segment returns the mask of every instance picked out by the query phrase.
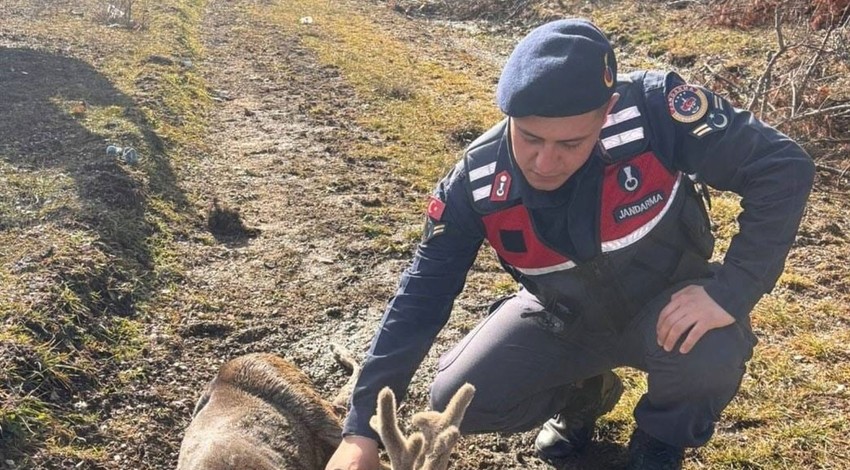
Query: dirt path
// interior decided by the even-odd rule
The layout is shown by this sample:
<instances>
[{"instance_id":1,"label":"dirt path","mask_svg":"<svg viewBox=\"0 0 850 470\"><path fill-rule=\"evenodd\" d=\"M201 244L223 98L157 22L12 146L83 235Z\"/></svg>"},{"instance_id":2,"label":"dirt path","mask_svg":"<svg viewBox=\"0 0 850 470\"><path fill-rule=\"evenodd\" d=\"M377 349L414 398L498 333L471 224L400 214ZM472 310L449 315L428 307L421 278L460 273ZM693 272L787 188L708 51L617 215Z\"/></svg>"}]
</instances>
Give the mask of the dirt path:
<instances>
[{"instance_id":1,"label":"dirt path","mask_svg":"<svg viewBox=\"0 0 850 470\"><path fill-rule=\"evenodd\" d=\"M117 387L103 387L83 397L97 413L97 421L79 423L70 442L78 438L96 453L53 460L38 468L174 469L179 447L196 399L222 362L242 353L275 352L303 368L326 398L334 395L346 378L329 355L329 344L341 342L361 358L414 247L409 235L420 228L425 195L392 162L365 158L355 150L359 142L376 149L391 145L392 128L380 135L356 124L375 108L345 80L340 70L324 64L310 44L319 33L309 25L284 27L267 17L268 12L287 3L267 0L209 0L199 29L204 52L195 64L214 100L203 147L210 150L187 166L175 157L175 184L198 213L197 225L176 235L181 277L158 294L139 335L146 342L142 358L118 359L112 369L124 377ZM846 340L835 347L831 336L847 339L847 304L850 219L846 216L847 198L845 187L834 188L821 179L782 282L754 316L762 341L741 397L718 429L719 448L778 447L772 453L811 469L808 455L826 451L819 441L816 450L788 450L785 416L807 416L803 430L824 427L823 410L846 412ZM363 18L362 29L376 30L406 46L400 61L419 73L454 71L478 84L492 84L512 38L464 33L441 22L403 17L379 3L350 0L326 5ZM424 408L437 357L460 339L480 319L492 297L497 269L491 254L482 254L468 279L466 291L456 300L453 315L410 387L402 417ZM454 455L454 469L547 469L531 452L535 431L511 436L466 436ZM631 428L628 399L622 400L620 417L602 421L599 439L573 468L615 468L624 461L623 443ZM0 35L0 46L47 48L37 34ZM771 422L777 438L744 442L749 436L739 423L753 423ZM91 38L80 39L74 51L94 64L113 49L88 49ZM742 457L691 458L688 464L755 462L744 452ZM636 400L640 387L634 375L623 375ZM344 37L326 33L320 40L343 46ZM829 375L822 385L815 380L819 376Z\"/></svg>"},{"instance_id":2,"label":"dirt path","mask_svg":"<svg viewBox=\"0 0 850 470\"><path fill-rule=\"evenodd\" d=\"M211 0L202 28L208 58L200 65L217 97L208 144L214 149L182 183L194 200L238 210L245 227L260 231L256 237L236 229L213 240L201 234L184 243L180 253L189 269L177 299L186 315L172 351L178 367L160 377L165 400L176 414L168 438L159 449L145 446L145 468L171 469L194 399L220 363L233 356L252 351L275 352L293 361L309 374L325 396L331 396L344 380L344 373L333 365L328 346L332 341L344 344L361 357L410 254L384 252L367 236L366 222L384 224L388 230L399 232L418 217L409 214L400 220L381 216L383 208L408 206L422 196L410 193L407 181L393 175L388 163L353 158L347 151L356 139L380 139L353 124L362 105L334 68L322 65L302 43L252 12L261 2L238 2ZM459 458L457 468L546 468L530 455L530 436L469 438L469 456ZM456 326L475 320L463 314L444 333L411 387L406 413L418 410L427 404L427 387L437 355L463 334ZM436 41L427 32L408 27L400 29L410 39L418 33L420 42ZM193 292L214 293L214 306L193 303ZM463 298L458 303L471 309L487 299Z\"/></svg>"}]
</instances>

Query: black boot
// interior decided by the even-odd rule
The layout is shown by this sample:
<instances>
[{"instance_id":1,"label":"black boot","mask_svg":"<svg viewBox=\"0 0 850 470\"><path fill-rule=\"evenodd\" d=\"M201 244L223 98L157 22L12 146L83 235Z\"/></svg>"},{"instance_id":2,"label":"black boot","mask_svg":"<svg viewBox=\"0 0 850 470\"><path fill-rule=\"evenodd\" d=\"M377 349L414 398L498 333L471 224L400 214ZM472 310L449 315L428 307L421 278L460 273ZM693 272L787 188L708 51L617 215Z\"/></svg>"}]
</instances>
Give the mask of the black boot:
<instances>
[{"instance_id":1,"label":"black boot","mask_svg":"<svg viewBox=\"0 0 850 470\"><path fill-rule=\"evenodd\" d=\"M535 441L535 447L538 457L559 468L566 460L574 456L586 446L593 436L597 419L612 410L624 392L622 382L612 370L583 381L574 389L568 405L544 424Z\"/></svg>"},{"instance_id":2,"label":"black boot","mask_svg":"<svg viewBox=\"0 0 850 470\"><path fill-rule=\"evenodd\" d=\"M678 470L682 469L684 457L684 448L672 446L656 439L638 428L636 428L631 437L629 445L629 462L627 470Z\"/></svg>"}]
</instances>

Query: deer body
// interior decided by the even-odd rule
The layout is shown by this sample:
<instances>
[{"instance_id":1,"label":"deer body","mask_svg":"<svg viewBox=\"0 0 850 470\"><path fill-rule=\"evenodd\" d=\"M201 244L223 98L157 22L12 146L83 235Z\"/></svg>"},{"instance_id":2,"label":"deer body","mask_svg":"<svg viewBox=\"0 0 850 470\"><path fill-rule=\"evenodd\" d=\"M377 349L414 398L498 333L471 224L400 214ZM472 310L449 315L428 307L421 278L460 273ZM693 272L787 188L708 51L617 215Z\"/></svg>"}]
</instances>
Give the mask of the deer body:
<instances>
[{"instance_id":1,"label":"deer body","mask_svg":"<svg viewBox=\"0 0 850 470\"><path fill-rule=\"evenodd\" d=\"M272 354L249 354L235 359L225 364L207 388L197 404L192 422L187 429L180 451L177 470L321 470L341 440L340 416L334 406L321 398L315 390L306 375L290 363Z\"/></svg>"},{"instance_id":2,"label":"deer body","mask_svg":"<svg viewBox=\"0 0 850 470\"><path fill-rule=\"evenodd\" d=\"M320 397L306 375L289 362L272 354L250 354L238 357L224 364L197 403L192 421L187 429L180 449L177 470L322 470L341 441L341 417L360 368L347 351L334 346L336 360L352 371L351 378L331 404ZM455 395L444 412L419 412L412 417L413 423L420 430L408 438L403 435L397 422L395 397L388 387L379 394L377 413L370 423L385 443L392 466L383 466L383 470L443 470L447 468L451 451L460 436L458 429L466 408L472 399L474 388L466 383Z\"/></svg>"}]
</instances>

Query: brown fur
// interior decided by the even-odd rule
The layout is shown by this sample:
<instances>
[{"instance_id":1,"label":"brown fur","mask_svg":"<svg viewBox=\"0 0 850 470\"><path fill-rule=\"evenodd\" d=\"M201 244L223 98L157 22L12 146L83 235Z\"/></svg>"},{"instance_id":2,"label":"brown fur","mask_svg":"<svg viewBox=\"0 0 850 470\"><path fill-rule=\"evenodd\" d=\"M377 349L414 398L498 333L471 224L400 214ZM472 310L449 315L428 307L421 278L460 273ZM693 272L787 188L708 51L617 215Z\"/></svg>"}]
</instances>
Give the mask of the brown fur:
<instances>
[{"instance_id":1,"label":"brown fur","mask_svg":"<svg viewBox=\"0 0 850 470\"><path fill-rule=\"evenodd\" d=\"M177 470L322 470L341 440L340 411L319 396L306 376L292 364L272 354L249 354L232 360L222 366L216 378L211 382L198 402L193 419L187 430L181 446ZM343 401L347 395L344 388L336 401ZM354 378L358 368L354 365Z\"/></svg>"}]
</instances>

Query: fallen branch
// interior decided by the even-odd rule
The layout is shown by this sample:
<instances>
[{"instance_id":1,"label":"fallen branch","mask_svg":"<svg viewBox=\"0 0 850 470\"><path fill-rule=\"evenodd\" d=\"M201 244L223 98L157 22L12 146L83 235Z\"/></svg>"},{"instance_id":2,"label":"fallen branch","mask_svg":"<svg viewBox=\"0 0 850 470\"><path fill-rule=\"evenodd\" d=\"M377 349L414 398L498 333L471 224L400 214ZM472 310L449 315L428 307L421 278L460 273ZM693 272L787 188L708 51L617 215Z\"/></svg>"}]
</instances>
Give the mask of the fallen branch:
<instances>
[{"instance_id":1,"label":"fallen branch","mask_svg":"<svg viewBox=\"0 0 850 470\"><path fill-rule=\"evenodd\" d=\"M847 171L847 167L843 170L821 164L815 164L816 169L822 171L832 174L843 176Z\"/></svg>"},{"instance_id":2,"label":"fallen branch","mask_svg":"<svg viewBox=\"0 0 850 470\"><path fill-rule=\"evenodd\" d=\"M716 79L725 83L734 93L739 94L743 94L740 86L736 83L713 69L706 63L703 67L706 71L710 73L712 77Z\"/></svg>"},{"instance_id":3,"label":"fallen branch","mask_svg":"<svg viewBox=\"0 0 850 470\"><path fill-rule=\"evenodd\" d=\"M697 0L673 0L675 1L668 2L666 6L669 8L678 9L684 9L688 7L697 3Z\"/></svg>"},{"instance_id":4,"label":"fallen branch","mask_svg":"<svg viewBox=\"0 0 850 470\"><path fill-rule=\"evenodd\" d=\"M779 122L776 126L780 126L787 123L796 121L831 112L850 111L850 103L839 105L814 110L801 114L787 118L784 120ZM846 113L842 113L843 116Z\"/></svg>"}]
</instances>

